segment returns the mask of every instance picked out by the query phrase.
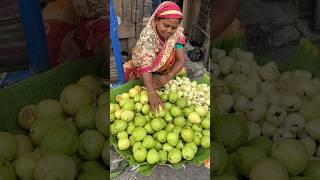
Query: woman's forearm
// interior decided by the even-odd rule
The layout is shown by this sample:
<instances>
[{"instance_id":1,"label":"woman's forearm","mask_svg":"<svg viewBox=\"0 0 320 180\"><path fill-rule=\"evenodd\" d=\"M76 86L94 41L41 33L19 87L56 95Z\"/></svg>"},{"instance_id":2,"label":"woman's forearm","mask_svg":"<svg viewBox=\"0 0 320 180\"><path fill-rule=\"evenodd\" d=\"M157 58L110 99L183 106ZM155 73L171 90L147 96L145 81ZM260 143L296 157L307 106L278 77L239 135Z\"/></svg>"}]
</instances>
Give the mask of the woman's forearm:
<instances>
[{"instance_id":1,"label":"woman's forearm","mask_svg":"<svg viewBox=\"0 0 320 180\"><path fill-rule=\"evenodd\" d=\"M180 71L183 67L185 63L184 50L182 49L180 49L176 51L176 59L175 63L174 63L172 68L170 72L169 73L173 76L174 76L178 73L180 72Z\"/></svg>"},{"instance_id":2,"label":"woman's forearm","mask_svg":"<svg viewBox=\"0 0 320 180\"><path fill-rule=\"evenodd\" d=\"M147 89L149 93L152 92L156 91L155 90L154 84L153 80L152 73L148 72L147 73L143 73L142 76L143 81L144 85Z\"/></svg>"},{"instance_id":3,"label":"woman's forearm","mask_svg":"<svg viewBox=\"0 0 320 180\"><path fill-rule=\"evenodd\" d=\"M238 0L213 0L213 2L211 2L211 13L210 17L212 17L211 22L211 39L214 39L226 29L231 23L234 19L236 15L238 7Z\"/></svg>"}]
</instances>

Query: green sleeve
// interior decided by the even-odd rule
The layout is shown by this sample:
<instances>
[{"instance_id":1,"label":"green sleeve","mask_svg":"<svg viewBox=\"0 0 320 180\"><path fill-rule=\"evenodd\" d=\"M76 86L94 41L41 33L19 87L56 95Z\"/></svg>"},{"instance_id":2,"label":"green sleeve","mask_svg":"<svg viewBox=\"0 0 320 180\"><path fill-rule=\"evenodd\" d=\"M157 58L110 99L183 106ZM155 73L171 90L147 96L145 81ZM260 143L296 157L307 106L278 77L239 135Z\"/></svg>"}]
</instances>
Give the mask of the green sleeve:
<instances>
[{"instance_id":1,"label":"green sleeve","mask_svg":"<svg viewBox=\"0 0 320 180\"><path fill-rule=\"evenodd\" d=\"M175 46L176 49L179 49L183 48L183 45L179 43L176 43Z\"/></svg>"}]
</instances>

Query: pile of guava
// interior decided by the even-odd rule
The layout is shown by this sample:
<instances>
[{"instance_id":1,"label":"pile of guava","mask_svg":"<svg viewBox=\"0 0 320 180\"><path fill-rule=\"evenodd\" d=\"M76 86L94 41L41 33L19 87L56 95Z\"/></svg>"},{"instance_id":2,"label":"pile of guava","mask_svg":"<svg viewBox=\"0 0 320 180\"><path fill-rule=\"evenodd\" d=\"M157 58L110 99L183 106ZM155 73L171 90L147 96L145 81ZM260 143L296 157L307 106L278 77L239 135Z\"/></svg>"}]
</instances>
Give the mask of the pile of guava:
<instances>
[{"instance_id":1,"label":"pile of guava","mask_svg":"<svg viewBox=\"0 0 320 180\"><path fill-rule=\"evenodd\" d=\"M107 128L107 101L106 97L107 91L104 91L102 85L96 77L90 75L86 75L73 84L66 86L62 91L59 99L48 97L35 104L29 104L22 107L17 115L18 123L25 131L24 133L0 132L0 179L7 180L14 180L18 179L29 180L47 180L51 179L68 180L80 180L107 179L109 176L109 128Z\"/></svg>"},{"instance_id":2,"label":"pile of guava","mask_svg":"<svg viewBox=\"0 0 320 180\"><path fill-rule=\"evenodd\" d=\"M261 66L257 63L253 53L237 48L232 49L228 54L223 50L213 48L212 52L214 72L213 89L215 106L213 124L213 146L211 154L213 161L212 179L234 179L269 180L320 179L320 133L320 116L319 112L320 94L320 81L311 72L297 69L281 72L275 62L269 62Z\"/></svg>"},{"instance_id":3,"label":"pile of guava","mask_svg":"<svg viewBox=\"0 0 320 180\"><path fill-rule=\"evenodd\" d=\"M176 164L183 161L191 161L195 158L197 153L200 148L210 148L210 112L208 108L200 105L196 105L191 103L179 93L175 91L171 91L166 93L162 92L161 90L157 91L165 106L160 107L155 111L151 111L148 92L144 86L136 85L127 92L120 94L115 97L115 102L110 104L110 132L115 138L117 142L115 147L120 151L127 151L131 153L134 161L138 163L147 163L151 165L162 164Z\"/></svg>"}]
</instances>

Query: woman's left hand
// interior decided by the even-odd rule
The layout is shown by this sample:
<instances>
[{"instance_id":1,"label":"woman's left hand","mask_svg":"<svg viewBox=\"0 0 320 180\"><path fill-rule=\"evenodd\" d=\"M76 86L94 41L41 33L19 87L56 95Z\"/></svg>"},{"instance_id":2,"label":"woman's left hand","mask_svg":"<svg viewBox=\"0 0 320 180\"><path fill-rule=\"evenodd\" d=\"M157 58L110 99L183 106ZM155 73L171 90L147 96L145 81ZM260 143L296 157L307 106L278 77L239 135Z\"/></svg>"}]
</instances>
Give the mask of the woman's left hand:
<instances>
[{"instance_id":1,"label":"woman's left hand","mask_svg":"<svg viewBox=\"0 0 320 180\"><path fill-rule=\"evenodd\" d=\"M171 79L169 75L162 75L160 76L155 78L154 80L155 84L155 88L158 89L162 87L170 81Z\"/></svg>"}]
</instances>

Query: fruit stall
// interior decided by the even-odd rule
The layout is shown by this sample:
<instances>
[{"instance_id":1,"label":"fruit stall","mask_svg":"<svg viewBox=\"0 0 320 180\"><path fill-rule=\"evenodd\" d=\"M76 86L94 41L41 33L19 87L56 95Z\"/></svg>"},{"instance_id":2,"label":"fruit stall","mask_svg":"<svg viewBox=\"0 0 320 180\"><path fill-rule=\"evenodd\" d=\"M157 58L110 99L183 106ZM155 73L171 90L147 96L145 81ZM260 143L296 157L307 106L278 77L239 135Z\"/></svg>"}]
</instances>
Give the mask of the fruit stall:
<instances>
[{"instance_id":1,"label":"fruit stall","mask_svg":"<svg viewBox=\"0 0 320 180\"><path fill-rule=\"evenodd\" d=\"M185 169L187 164L188 165L209 171L204 164L205 161L209 161L210 151L210 79L208 74L205 74L195 82L184 73L176 77L172 80L163 88L157 91L166 106L158 112L151 112L149 104L149 98L145 87L138 81L132 81L124 83L122 64L122 57L120 51L124 50L120 45L119 39L121 35L118 30L127 24L118 25L116 14L120 10L114 11L112 3L116 5L120 3L116 1L110 1L111 23L111 39L115 63L114 69L117 68L118 83L112 84L110 94L110 131L111 155L115 150L115 157L110 159L111 170L110 177L116 179L130 179L143 177L149 179L159 178L159 179L172 177L180 171L184 176L192 174ZM209 178L209 173L202 175L198 169L191 177L195 178L200 175L204 179ZM168 174L161 177L155 177L159 174L164 171ZM128 5L123 5L122 9L126 9ZM111 167L116 165L116 169ZM209 167L208 162L206 166Z\"/></svg>"},{"instance_id":2,"label":"fruit stall","mask_svg":"<svg viewBox=\"0 0 320 180\"><path fill-rule=\"evenodd\" d=\"M256 56L251 52L247 51L244 45L244 34L240 33L224 39L217 39L212 45L211 55L213 76L212 84L214 89L213 148L212 157L214 161L211 174L213 179L248 179L252 180L289 179L319 179L320 159L320 146L319 95L320 90L319 71L320 60L319 49L307 39L301 39L299 47L295 51L287 60L279 60L272 58Z\"/></svg>"}]
</instances>

